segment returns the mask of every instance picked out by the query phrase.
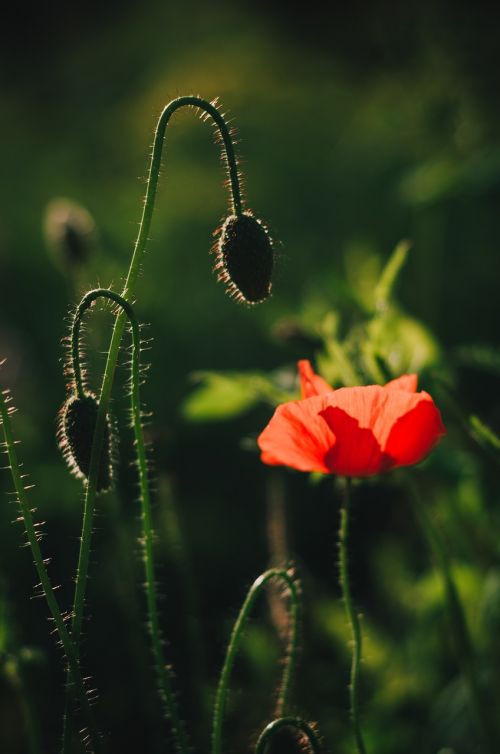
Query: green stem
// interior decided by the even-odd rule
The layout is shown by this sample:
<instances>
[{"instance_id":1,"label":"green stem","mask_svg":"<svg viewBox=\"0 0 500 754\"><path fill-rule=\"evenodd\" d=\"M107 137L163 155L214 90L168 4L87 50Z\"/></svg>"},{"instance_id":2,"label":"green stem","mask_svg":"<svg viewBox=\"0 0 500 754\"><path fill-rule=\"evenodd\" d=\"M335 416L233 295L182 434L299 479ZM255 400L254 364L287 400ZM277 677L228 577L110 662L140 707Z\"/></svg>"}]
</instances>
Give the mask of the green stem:
<instances>
[{"instance_id":1,"label":"green stem","mask_svg":"<svg viewBox=\"0 0 500 754\"><path fill-rule=\"evenodd\" d=\"M155 134L153 149L148 176L147 189L140 226L122 295L128 303L134 299L136 285L149 234L154 209L166 128L171 117L180 107L191 106L203 110L212 118L219 130L224 148L224 157L229 173L233 213L240 214L242 210L242 203L237 164L234 147L229 129L223 117L214 104L197 97L188 96L177 98L167 105L160 116ZM100 461L106 421L121 340L127 315L123 312L116 318L107 358L100 395L93 440L85 498L80 550L76 577L73 618L73 631L75 638L75 645L79 647L90 552L91 536ZM68 748L63 748L63 753L67 754Z\"/></svg>"},{"instance_id":2,"label":"green stem","mask_svg":"<svg viewBox=\"0 0 500 754\"><path fill-rule=\"evenodd\" d=\"M482 737L484 749L487 754L492 754L498 750L495 744L495 735L487 712L488 706L488 701L483 693L478 676L476 658L466 619L457 586L453 577L451 565L448 553L440 531L433 521L420 497L416 484L412 481L408 483L413 499L415 515L429 543L443 581L450 622L453 630L457 658L467 684L477 725Z\"/></svg>"},{"instance_id":3,"label":"green stem","mask_svg":"<svg viewBox=\"0 0 500 754\"><path fill-rule=\"evenodd\" d=\"M255 748L255 754L265 754L271 739L279 730L285 727L290 727L296 729L306 736L308 741L309 749L312 754L321 754L321 749L317 733L314 730L307 722L300 718L291 716L276 719L266 726L260 735Z\"/></svg>"},{"instance_id":4,"label":"green stem","mask_svg":"<svg viewBox=\"0 0 500 754\"><path fill-rule=\"evenodd\" d=\"M123 293L123 297L130 301L133 297L136 282L145 248L147 243L154 207L161 164L164 140L166 129L172 115L180 108L187 106L198 108L204 111L215 123L219 131L223 144L223 155L229 175L230 183L232 213L238 215L242 213L242 201L237 162L233 143L230 131L222 115L214 104L195 96L182 96L170 102L164 109L160 116L155 133L152 155L148 177L147 190L140 227Z\"/></svg>"},{"instance_id":5,"label":"green stem","mask_svg":"<svg viewBox=\"0 0 500 754\"><path fill-rule=\"evenodd\" d=\"M359 669L362 653L362 637L359 617L353 605L351 594L349 577L348 558L349 514L351 481L348 477L345 481L344 492L340 515L339 542L340 566L340 581L344 602L346 615L351 628L353 641L353 649L349 688L350 696L350 709L357 749L359 754L367 754L362 736L359 711L358 690L358 683Z\"/></svg>"},{"instance_id":6,"label":"green stem","mask_svg":"<svg viewBox=\"0 0 500 754\"><path fill-rule=\"evenodd\" d=\"M160 117L155 135L153 150L149 172L147 190L141 222L137 239L122 295L124 299L130 302L134 297L136 284L149 233L154 208L166 127L173 113L182 106L194 106L204 110L211 116L218 127L223 141L231 185L233 210L237 213L241 212L241 198L236 160L232 141L229 130L222 116L214 105L197 97L179 97L166 106ZM83 612L83 605L90 552L90 536L92 528L93 513L104 430L121 340L127 316L123 311L116 319L107 359L99 401L85 500L80 553L76 580L74 630L80 631ZM72 345L72 355L75 365L79 364L78 355L75 351L79 345L73 338ZM81 390L82 376L79 370L75 375Z\"/></svg>"},{"instance_id":7,"label":"green stem","mask_svg":"<svg viewBox=\"0 0 500 754\"><path fill-rule=\"evenodd\" d=\"M140 393L140 335L139 326L132 307L123 297L107 289L95 289L85 295L79 305L74 320L72 335L72 353L75 360L73 364L77 390L83 394L83 386L81 382L80 353L79 347L81 323L85 312L98 298L105 298L117 304L125 314L130 324L132 336L131 385L131 412L137 458L142 514L143 534L142 538L149 628L151 636L152 648L161 694L164 702L166 715L171 725L176 747L181 754L186 754L189 750L186 733L178 712L176 699L173 691L171 673L165 659L161 636L155 581L154 553L153 548L154 543L146 451L142 425ZM81 629L81 622L77 628Z\"/></svg>"},{"instance_id":8,"label":"green stem","mask_svg":"<svg viewBox=\"0 0 500 754\"><path fill-rule=\"evenodd\" d=\"M257 598L267 583L273 579L281 580L289 591L291 603L290 612L290 627L289 638L282 679L276 706L278 716L282 716L288 705L290 686L295 666L298 647L299 636L300 602L296 583L289 573L282 569L269 569L256 579L248 593L232 631L216 693L214 708L212 735L212 754L221 754L222 740L222 731L230 678L235 659L242 640L244 629Z\"/></svg>"},{"instance_id":9,"label":"green stem","mask_svg":"<svg viewBox=\"0 0 500 754\"><path fill-rule=\"evenodd\" d=\"M86 693L83 679L80 670L78 656L72 640L69 635L49 578L37 537L36 529L32 515L32 509L28 501L18 460L5 396L0 390L0 416L5 438L5 445L10 466L11 473L35 566L41 586L68 664L68 671L71 681L72 692L86 717L91 747L96 754L101 751L101 745L94 718Z\"/></svg>"}]
</instances>

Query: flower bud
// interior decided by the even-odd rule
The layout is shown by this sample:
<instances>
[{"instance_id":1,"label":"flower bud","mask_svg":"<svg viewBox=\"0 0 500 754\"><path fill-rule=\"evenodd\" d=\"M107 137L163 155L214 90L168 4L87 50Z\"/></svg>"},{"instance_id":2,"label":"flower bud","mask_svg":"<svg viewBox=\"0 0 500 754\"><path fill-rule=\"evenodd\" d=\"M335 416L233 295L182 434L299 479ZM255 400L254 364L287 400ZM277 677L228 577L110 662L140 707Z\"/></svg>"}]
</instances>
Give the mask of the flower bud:
<instances>
[{"instance_id":1,"label":"flower bud","mask_svg":"<svg viewBox=\"0 0 500 754\"><path fill-rule=\"evenodd\" d=\"M95 223L89 212L82 206L67 199L62 198L50 202L46 208L44 222L44 230L47 243L58 266L65 271L72 271L82 266L87 260L95 243L96 238Z\"/></svg>"},{"instance_id":2,"label":"flower bud","mask_svg":"<svg viewBox=\"0 0 500 754\"><path fill-rule=\"evenodd\" d=\"M70 471L79 478L87 480L89 473L92 447L98 409L98 401L92 393L86 393L82 398L77 395L70 396L63 405L59 414L57 438L59 446ZM107 491L112 485L112 477L113 441L111 428L108 418L105 425L102 451L97 481L97 492Z\"/></svg>"},{"instance_id":3,"label":"flower bud","mask_svg":"<svg viewBox=\"0 0 500 754\"><path fill-rule=\"evenodd\" d=\"M271 291L271 276L273 268L274 258L272 243L267 230L262 223L247 211L242 214L228 216L220 229L220 234L214 248L216 259L214 270L218 272L218 279L225 283L229 294L241 302L252 304L264 301L269 295Z\"/></svg>"}]
</instances>

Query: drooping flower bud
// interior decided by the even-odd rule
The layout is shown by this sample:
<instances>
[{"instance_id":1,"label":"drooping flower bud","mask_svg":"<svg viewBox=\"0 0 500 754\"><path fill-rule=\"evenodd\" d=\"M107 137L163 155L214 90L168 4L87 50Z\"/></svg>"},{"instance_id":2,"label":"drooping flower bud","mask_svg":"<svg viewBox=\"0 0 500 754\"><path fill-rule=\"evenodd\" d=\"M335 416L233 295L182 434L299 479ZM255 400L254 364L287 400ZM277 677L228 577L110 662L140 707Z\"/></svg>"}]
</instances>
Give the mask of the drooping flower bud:
<instances>
[{"instance_id":1,"label":"drooping flower bud","mask_svg":"<svg viewBox=\"0 0 500 754\"><path fill-rule=\"evenodd\" d=\"M306 754L311 751L302 733L290 727L284 727L276 731L267 744L267 754Z\"/></svg>"},{"instance_id":2,"label":"drooping flower bud","mask_svg":"<svg viewBox=\"0 0 500 754\"><path fill-rule=\"evenodd\" d=\"M238 301L250 304L262 302L271 294L271 278L274 261L272 242L266 227L249 212L245 211L241 214L228 216L221 228L214 250L216 257L214 269L218 274L218 279L225 283L229 294Z\"/></svg>"},{"instance_id":3,"label":"drooping flower bud","mask_svg":"<svg viewBox=\"0 0 500 754\"><path fill-rule=\"evenodd\" d=\"M44 220L44 231L47 243L57 265L67 272L73 271L81 267L88 259L96 240L95 222L89 212L83 206L64 198L52 200L46 208Z\"/></svg>"},{"instance_id":4,"label":"drooping flower bud","mask_svg":"<svg viewBox=\"0 0 500 754\"><path fill-rule=\"evenodd\" d=\"M98 408L98 401L92 393L86 393L83 398L73 394L64 403L59 413L57 437L59 446L70 471L79 478L87 480L89 474L92 446ZM97 492L107 491L112 486L113 476L112 462L113 458L113 436L110 423L107 418L105 426L103 444L97 482Z\"/></svg>"}]
</instances>

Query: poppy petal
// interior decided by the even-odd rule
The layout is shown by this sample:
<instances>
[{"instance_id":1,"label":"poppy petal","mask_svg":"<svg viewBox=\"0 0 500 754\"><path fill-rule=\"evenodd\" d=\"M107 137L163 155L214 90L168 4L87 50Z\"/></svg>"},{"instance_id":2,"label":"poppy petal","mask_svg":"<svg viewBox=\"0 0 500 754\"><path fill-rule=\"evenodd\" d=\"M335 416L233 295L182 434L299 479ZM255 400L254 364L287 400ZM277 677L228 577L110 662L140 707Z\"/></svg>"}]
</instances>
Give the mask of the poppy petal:
<instances>
[{"instance_id":1,"label":"poppy petal","mask_svg":"<svg viewBox=\"0 0 500 754\"><path fill-rule=\"evenodd\" d=\"M320 396L316 396L300 401L290 402L279 405L269 423L257 440L261 452L261 460L270 465L284 465L303 471L315 471L329 474L330 469L325 462L325 457L327 453L336 442L334 435L319 414L324 399Z\"/></svg>"},{"instance_id":2,"label":"poppy petal","mask_svg":"<svg viewBox=\"0 0 500 754\"><path fill-rule=\"evenodd\" d=\"M342 409L337 407L328 406L320 413L337 438L337 442L327 454L325 460L331 472L345 476L368 476L376 474L383 470L384 458L380 446L370 428L361 428L359 422Z\"/></svg>"},{"instance_id":3,"label":"poppy petal","mask_svg":"<svg viewBox=\"0 0 500 754\"><path fill-rule=\"evenodd\" d=\"M420 462L431 450L441 437L445 435L446 431L442 422L440 414L430 395L424 392L417 394L421 398L414 407L395 422L390 432L383 451L391 460L391 466L397 466L412 465Z\"/></svg>"},{"instance_id":4,"label":"poppy petal","mask_svg":"<svg viewBox=\"0 0 500 754\"><path fill-rule=\"evenodd\" d=\"M301 360L297 362L301 389L301 395L303 399L327 393L333 391L333 388L321 377L315 373L309 360Z\"/></svg>"},{"instance_id":5,"label":"poppy petal","mask_svg":"<svg viewBox=\"0 0 500 754\"><path fill-rule=\"evenodd\" d=\"M336 406L346 411L347 414L358 421L360 428L370 428L383 452L386 448L386 444L391 431L398 420L411 411L423 400L431 400L427 393L412 393L407 390L389 389L378 386L365 386L363 387L342 388L329 395L327 405Z\"/></svg>"},{"instance_id":6,"label":"poppy petal","mask_svg":"<svg viewBox=\"0 0 500 754\"><path fill-rule=\"evenodd\" d=\"M410 374L408 375L403 375L386 383L384 387L387 389L393 390L395 389L407 391L413 393L417 392L418 380L418 376L415 374Z\"/></svg>"}]
</instances>

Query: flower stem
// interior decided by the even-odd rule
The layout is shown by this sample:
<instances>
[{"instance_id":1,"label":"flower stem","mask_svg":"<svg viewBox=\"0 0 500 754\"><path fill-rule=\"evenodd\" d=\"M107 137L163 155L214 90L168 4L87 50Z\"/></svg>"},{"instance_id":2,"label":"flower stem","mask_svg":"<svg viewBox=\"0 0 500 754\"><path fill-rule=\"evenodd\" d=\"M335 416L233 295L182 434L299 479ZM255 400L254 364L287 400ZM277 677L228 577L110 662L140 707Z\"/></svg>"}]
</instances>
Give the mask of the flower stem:
<instances>
[{"instance_id":1,"label":"flower stem","mask_svg":"<svg viewBox=\"0 0 500 754\"><path fill-rule=\"evenodd\" d=\"M340 569L340 583L342 591L346 615L351 628L353 643L353 648L349 690L350 694L350 710L358 754L366 754L366 751L361 730L358 696L358 683L359 669L362 653L362 637L359 616L353 605L350 587L347 550L348 546L349 526L349 516L351 480L346 477L340 516L339 541Z\"/></svg>"},{"instance_id":2,"label":"flower stem","mask_svg":"<svg viewBox=\"0 0 500 754\"><path fill-rule=\"evenodd\" d=\"M43 557L40 549L37 533L32 514L32 509L28 501L15 447L15 442L10 422L10 418L5 396L0 390L0 418L4 433L6 449L12 477L25 527L26 533L41 586L68 664L68 672L71 682L71 692L80 706L87 721L89 739L93 751L97 754L101 751L101 744L79 666L78 654L70 637L52 587Z\"/></svg>"},{"instance_id":3,"label":"flower stem","mask_svg":"<svg viewBox=\"0 0 500 754\"><path fill-rule=\"evenodd\" d=\"M242 211L242 201L240 183L234 145L229 128L215 104L195 96L182 96L171 101L164 109L160 116L155 133L152 155L148 177L147 190L140 227L123 293L124 298L131 300L134 294L135 286L145 248L147 243L154 207L161 164L165 133L171 117L178 109L186 106L195 107L205 112L214 122L217 127L223 143L223 157L228 170L231 196L231 203L233 214L240 215Z\"/></svg>"},{"instance_id":4,"label":"flower stem","mask_svg":"<svg viewBox=\"0 0 500 754\"><path fill-rule=\"evenodd\" d=\"M173 113L182 106L191 106L203 110L213 119L220 133L224 149L224 157L229 173L232 204L234 214L241 214L242 203L237 164L234 147L230 131L223 117L214 104L197 97L187 96L177 98L167 105L160 116L155 134L152 156L148 175L147 190L139 230L122 295L126 301L131 302L134 298L136 285L149 234L154 209L166 128ZM85 498L80 550L76 577L72 631L76 647L79 645L90 554L91 535L99 469L104 436L104 432L121 340L126 322L126 314L122 311L116 318L107 358L100 395L93 440ZM70 744L63 744L63 753L67 754Z\"/></svg>"},{"instance_id":5,"label":"flower stem","mask_svg":"<svg viewBox=\"0 0 500 754\"><path fill-rule=\"evenodd\" d=\"M283 715L288 705L291 680L295 668L299 637L300 603L296 582L286 570L280 569L269 569L256 579L248 593L232 631L219 681L215 699L212 734L212 754L221 754L222 748L222 730L230 678L236 655L240 646L244 629L256 600L267 583L275 578L282 581L287 588L291 602L290 609L290 624L289 639L280 689L276 707L278 716Z\"/></svg>"},{"instance_id":6,"label":"flower stem","mask_svg":"<svg viewBox=\"0 0 500 754\"><path fill-rule=\"evenodd\" d=\"M307 722L300 718L291 716L289 717L283 717L276 719L266 726L260 735L255 748L255 754L265 754L267 748L273 735L283 728L288 727L296 729L306 736L308 743L308 748L312 754L321 754L321 749L317 733Z\"/></svg>"},{"instance_id":7,"label":"flower stem","mask_svg":"<svg viewBox=\"0 0 500 754\"><path fill-rule=\"evenodd\" d=\"M72 335L72 353L75 360L73 365L78 389L83 391L83 386L77 382L81 380L80 357L80 349L73 344L79 343L82 318L87 309L99 298L104 298L112 301L119 306L129 321L132 333L131 388L131 412L137 458L142 514L143 533L142 537L149 630L151 635L152 648L161 694L165 707L166 716L170 722L176 749L183 754L187 754L189 748L183 723L179 716L176 699L172 687L171 673L165 659L160 629L155 581L152 517L145 442L143 433L140 394L140 335L139 326L132 307L123 297L107 289L95 289L85 295L79 305L74 320ZM81 629L81 622L77 628Z\"/></svg>"}]
</instances>

